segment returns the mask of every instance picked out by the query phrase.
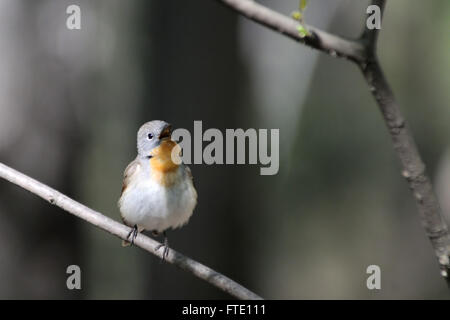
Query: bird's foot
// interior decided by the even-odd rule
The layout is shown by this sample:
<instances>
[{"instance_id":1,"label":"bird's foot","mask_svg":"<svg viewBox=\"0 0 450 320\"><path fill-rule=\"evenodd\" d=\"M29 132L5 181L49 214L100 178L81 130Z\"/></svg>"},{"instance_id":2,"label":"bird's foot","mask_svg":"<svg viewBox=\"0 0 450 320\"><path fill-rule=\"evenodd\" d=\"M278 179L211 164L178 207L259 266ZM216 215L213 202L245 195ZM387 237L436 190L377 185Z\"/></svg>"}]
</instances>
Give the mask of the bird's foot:
<instances>
[{"instance_id":1,"label":"bird's foot","mask_svg":"<svg viewBox=\"0 0 450 320\"><path fill-rule=\"evenodd\" d=\"M127 241L131 236L131 239L130 244L133 245L134 243L135 238L136 238L138 233L138 229L137 225L134 225L134 226L131 230L127 236Z\"/></svg>"},{"instance_id":2,"label":"bird's foot","mask_svg":"<svg viewBox=\"0 0 450 320\"><path fill-rule=\"evenodd\" d=\"M169 245L167 236L165 232L163 232L164 239L163 243L159 244L155 249L157 251L162 247L164 247L162 258L162 261L164 261L167 256L169 252Z\"/></svg>"}]
</instances>

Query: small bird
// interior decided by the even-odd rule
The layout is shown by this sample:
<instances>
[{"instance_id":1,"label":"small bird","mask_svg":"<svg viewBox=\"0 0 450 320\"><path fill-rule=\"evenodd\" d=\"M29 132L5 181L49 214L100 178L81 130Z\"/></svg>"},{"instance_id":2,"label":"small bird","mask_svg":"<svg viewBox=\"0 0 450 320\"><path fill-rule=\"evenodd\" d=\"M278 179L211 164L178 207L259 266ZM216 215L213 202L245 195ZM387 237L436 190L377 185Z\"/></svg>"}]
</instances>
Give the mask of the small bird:
<instances>
[{"instance_id":1,"label":"small bird","mask_svg":"<svg viewBox=\"0 0 450 320\"><path fill-rule=\"evenodd\" d=\"M197 202L197 193L193 183L193 178L190 169L173 156L179 156L179 147L176 142L171 139L172 131L172 126L165 121L155 120L143 124L137 132L137 157L125 168L121 195L118 204L122 219L125 224L133 228L128 235L128 241L122 241L123 247L132 244L138 233L148 229L155 235L163 233L164 243L157 247L157 251L164 245L162 259L164 260L168 253L169 248L166 230L170 228L174 229L182 226L187 223L192 214Z\"/></svg>"}]
</instances>

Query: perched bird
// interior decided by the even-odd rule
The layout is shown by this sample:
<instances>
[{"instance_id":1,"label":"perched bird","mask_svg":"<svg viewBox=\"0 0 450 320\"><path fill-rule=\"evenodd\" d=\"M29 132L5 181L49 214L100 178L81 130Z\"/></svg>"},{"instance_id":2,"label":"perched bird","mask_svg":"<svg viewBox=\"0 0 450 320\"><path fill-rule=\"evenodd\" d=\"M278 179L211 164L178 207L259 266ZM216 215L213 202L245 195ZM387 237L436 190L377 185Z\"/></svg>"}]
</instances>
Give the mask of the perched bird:
<instances>
[{"instance_id":1,"label":"perched bird","mask_svg":"<svg viewBox=\"0 0 450 320\"><path fill-rule=\"evenodd\" d=\"M141 126L137 135L137 157L125 169L121 195L118 204L122 219L125 224L133 228L128 236L129 241L123 241L124 246L132 244L138 233L147 230L151 231L156 235L163 233L165 242L156 249L164 246L163 259L168 255L168 239L165 231L170 228L174 229L182 226L187 223L192 214L197 202L197 193L193 184L193 179L190 169L181 162L180 158L174 160L174 155L179 156L179 146L171 138L172 126L165 121L156 120L145 123Z\"/></svg>"}]
</instances>

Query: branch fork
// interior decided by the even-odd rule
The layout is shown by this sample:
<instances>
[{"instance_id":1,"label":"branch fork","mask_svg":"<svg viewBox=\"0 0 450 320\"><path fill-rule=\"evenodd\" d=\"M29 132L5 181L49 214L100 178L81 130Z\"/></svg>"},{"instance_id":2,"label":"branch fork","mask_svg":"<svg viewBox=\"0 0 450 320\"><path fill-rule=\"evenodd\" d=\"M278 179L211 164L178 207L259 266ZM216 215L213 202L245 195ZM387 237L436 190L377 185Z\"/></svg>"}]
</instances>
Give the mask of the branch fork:
<instances>
[{"instance_id":1,"label":"branch fork","mask_svg":"<svg viewBox=\"0 0 450 320\"><path fill-rule=\"evenodd\" d=\"M394 148L401 165L401 174L406 180L415 200L423 226L435 252L441 270L441 274L450 286L450 238L447 226L441 214L439 204L412 134L401 112L391 88L386 79L378 60L376 52L379 33L378 29L369 30L365 27L360 38L353 40L346 39L326 32L308 25L303 25L312 34L304 37L299 36L296 28L298 24L290 18L263 6L254 1L244 0L215 0L240 14L264 26L274 30L306 45L335 57L345 58L357 64L363 74L373 96L377 103L392 139ZM386 0L372 0L371 4L379 7L382 15L386 4Z\"/></svg>"}]
</instances>

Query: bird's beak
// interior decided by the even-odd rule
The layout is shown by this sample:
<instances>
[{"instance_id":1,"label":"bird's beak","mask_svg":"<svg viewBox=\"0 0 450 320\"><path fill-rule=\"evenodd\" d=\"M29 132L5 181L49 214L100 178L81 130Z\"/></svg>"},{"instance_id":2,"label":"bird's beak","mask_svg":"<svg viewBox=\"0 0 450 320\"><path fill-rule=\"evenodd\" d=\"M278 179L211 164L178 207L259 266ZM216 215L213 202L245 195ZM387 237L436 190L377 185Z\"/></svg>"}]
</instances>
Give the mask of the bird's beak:
<instances>
[{"instance_id":1,"label":"bird's beak","mask_svg":"<svg viewBox=\"0 0 450 320\"><path fill-rule=\"evenodd\" d=\"M167 138L171 139L172 127L169 123L162 131L159 136L159 139Z\"/></svg>"}]
</instances>

